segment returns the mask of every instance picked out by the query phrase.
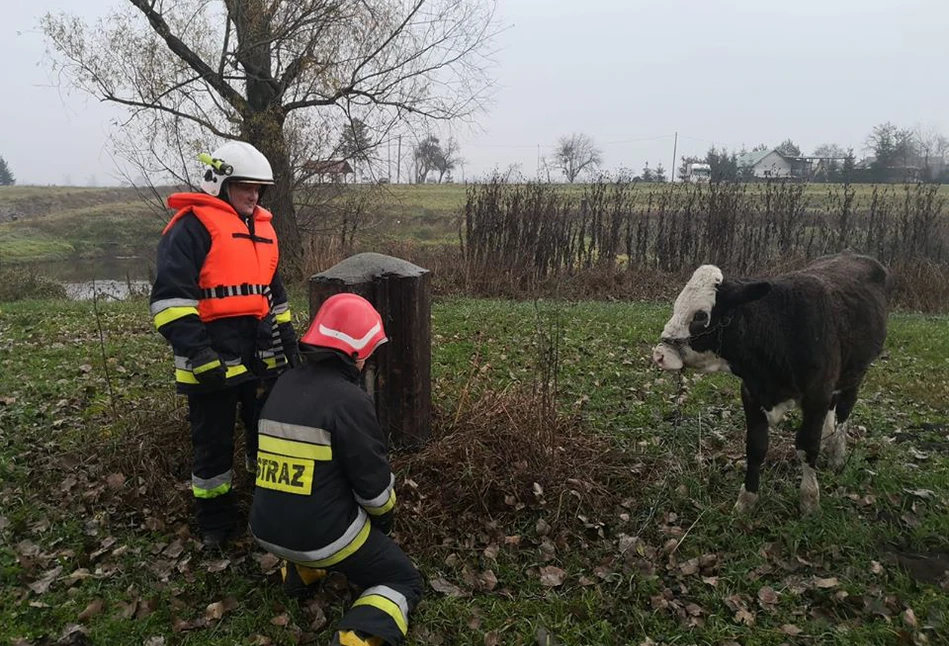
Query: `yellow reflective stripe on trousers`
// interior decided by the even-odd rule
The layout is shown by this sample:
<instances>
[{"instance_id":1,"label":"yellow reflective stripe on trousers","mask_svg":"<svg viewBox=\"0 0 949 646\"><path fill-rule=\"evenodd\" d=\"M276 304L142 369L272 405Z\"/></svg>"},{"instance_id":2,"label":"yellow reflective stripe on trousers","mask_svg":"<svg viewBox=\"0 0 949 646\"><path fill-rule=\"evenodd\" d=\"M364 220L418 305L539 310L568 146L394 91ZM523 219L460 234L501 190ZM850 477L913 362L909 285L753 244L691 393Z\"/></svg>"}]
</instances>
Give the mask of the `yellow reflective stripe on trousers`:
<instances>
[{"instance_id":1,"label":"yellow reflective stripe on trousers","mask_svg":"<svg viewBox=\"0 0 949 646\"><path fill-rule=\"evenodd\" d=\"M291 312L288 309L288 311L275 314L275 320L277 324L283 324L290 323L292 320Z\"/></svg>"},{"instance_id":2,"label":"yellow reflective stripe on trousers","mask_svg":"<svg viewBox=\"0 0 949 646\"><path fill-rule=\"evenodd\" d=\"M373 594L359 597L353 604L352 607L363 606L370 606L378 609L391 617L397 625L404 636L407 632L407 623L398 604L387 598L381 595Z\"/></svg>"},{"instance_id":3,"label":"yellow reflective stripe on trousers","mask_svg":"<svg viewBox=\"0 0 949 646\"><path fill-rule=\"evenodd\" d=\"M202 478L192 474L192 485L193 495L198 498L214 498L226 493L231 489L232 483L232 469L226 472L211 478Z\"/></svg>"},{"instance_id":4,"label":"yellow reflective stripe on trousers","mask_svg":"<svg viewBox=\"0 0 949 646\"><path fill-rule=\"evenodd\" d=\"M226 483L211 489L203 489L193 485L193 497L206 499L215 498L224 494L230 490L232 485L230 483Z\"/></svg>"},{"instance_id":5,"label":"yellow reflective stripe on trousers","mask_svg":"<svg viewBox=\"0 0 949 646\"><path fill-rule=\"evenodd\" d=\"M198 316L198 311L196 307L190 306L182 307L170 307L163 310L154 316L154 324L157 330L169 323L189 315L193 315Z\"/></svg>"},{"instance_id":6,"label":"yellow reflective stripe on trousers","mask_svg":"<svg viewBox=\"0 0 949 646\"><path fill-rule=\"evenodd\" d=\"M177 368L175 372L176 376L176 381L180 383L193 384L201 383L199 381L192 371L183 369ZM242 364L232 366L227 366L226 379L230 379L245 373L249 370Z\"/></svg>"},{"instance_id":7,"label":"yellow reflective stripe on trousers","mask_svg":"<svg viewBox=\"0 0 949 646\"><path fill-rule=\"evenodd\" d=\"M305 442L294 441L263 434L258 434L259 450L291 457L298 457L324 461L332 460L332 450L331 446L313 444Z\"/></svg>"}]
</instances>

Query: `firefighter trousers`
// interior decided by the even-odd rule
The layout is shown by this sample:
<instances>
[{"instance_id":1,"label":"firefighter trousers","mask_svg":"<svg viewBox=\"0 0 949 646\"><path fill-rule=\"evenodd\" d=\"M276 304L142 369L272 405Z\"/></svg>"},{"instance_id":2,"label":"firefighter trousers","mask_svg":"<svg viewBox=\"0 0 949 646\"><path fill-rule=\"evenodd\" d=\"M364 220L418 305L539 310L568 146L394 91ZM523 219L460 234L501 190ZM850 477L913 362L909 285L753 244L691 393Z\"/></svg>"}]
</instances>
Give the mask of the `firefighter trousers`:
<instances>
[{"instance_id":1,"label":"firefighter trousers","mask_svg":"<svg viewBox=\"0 0 949 646\"><path fill-rule=\"evenodd\" d=\"M379 644L379 639L392 646L400 646L404 643L408 625L408 615L420 600L423 589L423 577L395 541L373 527L366 541L357 551L340 562L326 569L343 573L350 582L364 590L344 615L337 626L334 644ZM313 570L301 565L296 565L303 581L315 579Z\"/></svg>"},{"instance_id":2,"label":"firefighter trousers","mask_svg":"<svg viewBox=\"0 0 949 646\"><path fill-rule=\"evenodd\" d=\"M188 400L193 452L192 483L198 527L203 534L227 535L236 528L236 501L232 490L235 423L239 412L245 435L245 454L247 469L256 464L257 440L257 422L267 393L255 379L214 392L188 394Z\"/></svg>"}]
</instances>

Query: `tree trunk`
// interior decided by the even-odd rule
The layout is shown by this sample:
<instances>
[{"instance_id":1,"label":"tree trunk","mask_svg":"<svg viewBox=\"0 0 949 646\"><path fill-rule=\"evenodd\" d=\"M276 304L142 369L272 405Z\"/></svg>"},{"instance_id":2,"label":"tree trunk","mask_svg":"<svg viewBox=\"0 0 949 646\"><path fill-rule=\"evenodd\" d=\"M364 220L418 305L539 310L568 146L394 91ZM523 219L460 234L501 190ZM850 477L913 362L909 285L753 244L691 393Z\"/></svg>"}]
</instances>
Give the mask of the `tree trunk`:
<instances>
[{"instance_id":1,"label":"tree trunk","mask_svg":"<svg viewBox=\"0 0 949 646\"><path fill-rule=\"evenodd\" d=\"M270 162L274 175L274 186L268 187L263 200L264 206L274 214L273 223L278 237L280 252L280 271L286 278L296 279L301 277L303 268L302 241L298 226L293 198L293 173L286 148L283 131L283 117L275 118L265 113L256 115L248 121L262 125L260 130L250 128L246 134L249 141L260 149Z\"/></svg>"},{"instance_id":2,"label":"tree trunk","mask_svg":"<svg viewBox=\"0 0 949 646\"><path fill-rule=\"evenodd\" d=\"M273 223L278 237L280 252L280 270L285 277L293 279L302 277L302 242L297 222L292 188L293 174L284 133L286 114L282 106L282 97L272 76L272 54L270 45L273 41L271 23L273 17L262 0L239 1L228 0L226 4L239 38L240 46L236 53L237 59L248 73L246 93L248 105L247 113L243 115L243 137L262 152L271 163L275 185L266 191L262 204L274 214Z\"/></svg>"}]
</instances>

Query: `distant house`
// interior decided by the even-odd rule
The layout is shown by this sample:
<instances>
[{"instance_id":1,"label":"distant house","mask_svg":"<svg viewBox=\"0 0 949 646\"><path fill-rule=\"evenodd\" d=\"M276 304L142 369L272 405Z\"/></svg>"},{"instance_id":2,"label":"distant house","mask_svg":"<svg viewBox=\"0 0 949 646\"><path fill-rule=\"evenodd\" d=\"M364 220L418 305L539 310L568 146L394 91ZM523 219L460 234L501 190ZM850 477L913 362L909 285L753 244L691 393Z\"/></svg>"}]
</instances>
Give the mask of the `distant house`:
<instances>
[{"instance_id":1,"label":"distant house","mask_svg":"<svg viewBox=\"0 0 949 646\"><path fill-rule=\"evenodd\" d=\"M312 160L304 163L303 170L307 175L320 183L327 182L347 182L347 176L355 176L354 170L347 160L343 159L336 160Z\"/></svg>"},{"instance_id":2,"label":"distant house","mask_svg":"<svg viewBox=\"0 0 949 646\"><path fill-rule=\"evenodd\" d=\"M842 162L844 159L828 158L812 156L788 156L775 149L740 154L737 159L739 168L756 179L810 180L826 170L830 161Z\"/></svg>"},{"instance_id":3,"label":"distant house","mask_svg":"<svg viewBox=\"0 0 949 646\"><path fill-rule=\"evenodd\" d=\"M746 169L755 178L767 179L792 177L792 164L790 159L776 150L776 149L745 153L738 156L738 163L739 169Z\"/></svg>"}]
</instances>

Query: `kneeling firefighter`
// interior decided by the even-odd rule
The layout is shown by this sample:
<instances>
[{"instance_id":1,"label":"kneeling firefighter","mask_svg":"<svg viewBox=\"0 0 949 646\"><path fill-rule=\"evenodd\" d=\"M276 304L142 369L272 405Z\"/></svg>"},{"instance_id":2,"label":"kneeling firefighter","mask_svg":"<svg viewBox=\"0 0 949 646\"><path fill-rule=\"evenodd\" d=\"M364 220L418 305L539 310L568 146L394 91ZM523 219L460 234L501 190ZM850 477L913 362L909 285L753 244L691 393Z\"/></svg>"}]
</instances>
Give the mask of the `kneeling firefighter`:
<instances>
[{"instance_id":1,"label":"kneeling firefighter","mask_svg":"<svg viewBox=\"0 0 949 646\"><path fill-rule=\"evenodd\" d=\"M395 504L394 479L387 458L386 440L377 419L371 397L358 385L359 374L376 348L387 341L379 313L362 297L348 293L334 295L325 301L299 345L303 365L284 373L277 381L263 409L259 423L256 489L250 517L251 532L262 547L285 560L284 587L289 594L299 594L328 571L339 571L364 591L339 622L333 644L348 646L398 645L404 643L410 613L422 596L423 578L399 546L387 536L392 527Z\"/></svg>"},{"instance_id":2,"label":"kneeling firefighter","mask_svg":"<svg viewBox=\"0 0 949 646\"><path fill-rule=\"evenodd\" d=\"M238 408L245 428L247 469L256 467L256 423L268 386L287 365L296 361L297 344L285 289L277 270L279 255L271 214L257 204L265 188L274 183L271 166L264 155L249 143L233 141L223 145L212 154L200 156L206 167L201 186L203 193L180 193L169 196L168 205L177 211L164 230L157 251L156 274L149 307L156 327L172 346L178 392L187 395L193 450L192 483L198 527L205 545L217 547L227 541L238 526L232 482L234 431Z\"/></svg>"}]
</instances>

